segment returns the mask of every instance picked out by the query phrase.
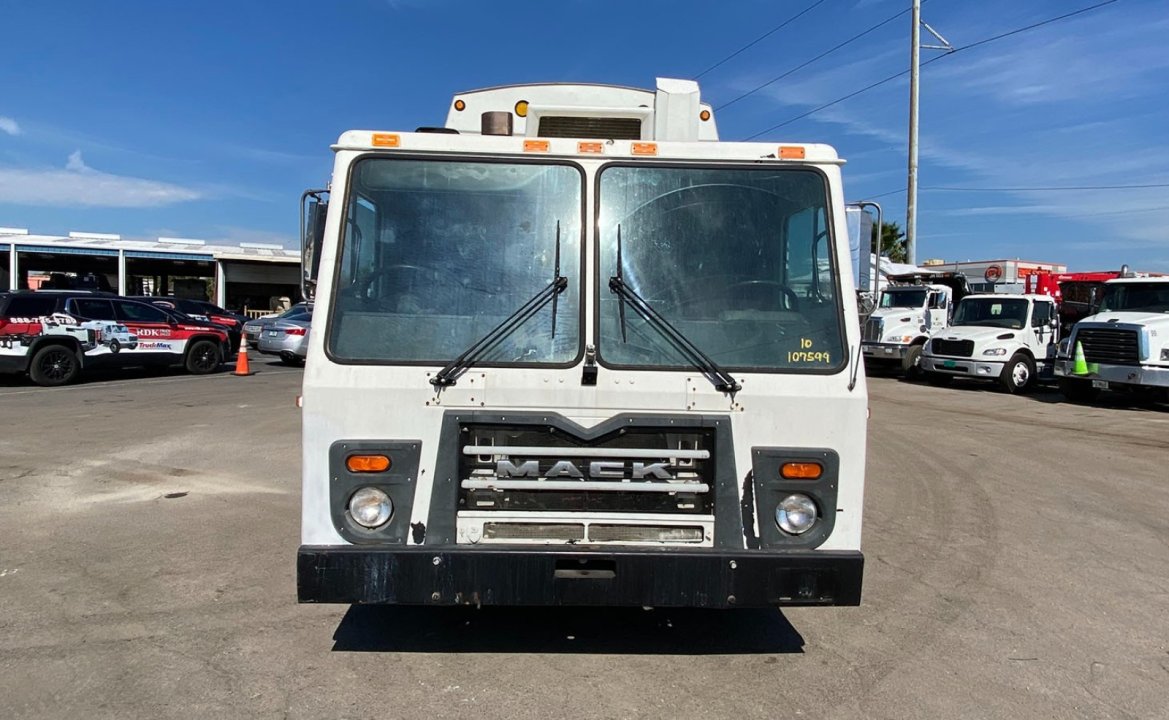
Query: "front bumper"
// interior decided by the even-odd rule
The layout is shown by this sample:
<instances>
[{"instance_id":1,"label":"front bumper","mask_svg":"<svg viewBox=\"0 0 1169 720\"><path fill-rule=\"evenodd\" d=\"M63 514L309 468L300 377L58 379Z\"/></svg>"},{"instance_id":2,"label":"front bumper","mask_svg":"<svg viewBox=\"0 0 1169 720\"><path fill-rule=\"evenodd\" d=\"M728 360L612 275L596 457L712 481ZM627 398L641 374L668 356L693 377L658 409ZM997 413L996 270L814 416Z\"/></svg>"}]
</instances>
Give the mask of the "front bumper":
<instances>
[{"instance_id":1,"label":"front bumper","mask_svg":"<svg viewBox=\"0 0 1169 720\"><path fill-rule=\"evenodd\" d=\"M1088 363L1090 372L1086 374L1074 374L1074 361L1069 358L1058 358L1055 362L1055 376L1060 377L1106 382L1110 385L1127 386L1147 386L1169 388L1169 368L1144 365L1139 366L1115 365Z\"/></svg>"},{"instance_id":2,"label":"front bumper","mask_svg":"<svg viewBox=\"0 0 1169 720\"><path fill-rule=\"evenodd\" d=\"M889 360L891 361L904 359L911 345L903 344L879 343L862 343L862 355L865 360L872 361Z\"/></svg>"},{"instance_id":3,"label":"front bumper","mask_svg":"<svg viewBox=\"0 0 1169 720\"><path fill-rule=\"evenodd\" d=\"M927 356L923 356L921 360L921 366L924 371L951 375L957 377L964 377L988 379L998 379L1001 375L1005 365L1004 361L977 360L970 358L951 358Z\"/></svg>"},{"instance_id":4,"label":"front bumper","mask_svg":"<svg viewBox=\"0 0 1169 720\"><path fill-rule=\"evenodd\" d=\"M786 551L666 550L573 550L560 546L503 550L444 545L373 548L366 546L301 546L298 552L298 601L304 603L340 603L434 605L625 606L724 608L817 605L855 606L860 604L864 556L858 551L790 550Z\"/></svg>"}]
</instances>

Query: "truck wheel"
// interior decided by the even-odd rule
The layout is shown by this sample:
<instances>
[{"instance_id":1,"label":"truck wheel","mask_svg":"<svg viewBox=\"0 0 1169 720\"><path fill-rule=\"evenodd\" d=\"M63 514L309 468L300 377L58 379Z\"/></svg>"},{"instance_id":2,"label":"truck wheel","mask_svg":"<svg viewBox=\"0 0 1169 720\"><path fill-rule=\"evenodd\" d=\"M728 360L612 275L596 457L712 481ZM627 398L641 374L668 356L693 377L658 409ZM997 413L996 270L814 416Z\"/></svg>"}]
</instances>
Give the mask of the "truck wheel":
<instances>
[{"instance_id":1,"label":"truck wheel","mask_svg":"<svg viewBox=\"0 0 1169 720\"><path fill-rule=\"evenodd\" d=\"M185 368L189 373L198 375L211 373L217 369L221 363L219 348L215 343L209 340L198 340L188 350L185 363Z\"/></svg>"},{"instance_id":2,"label":"truck wheel","mask_svg":"<svg viewBox=\"0 0 1169 720\"><path fill-rule=\"evenodd\" d=\"M1058 382L1059 389L1066 399L1075 403L1086 403L1095 399L1098 395L1099 391L1091 385L1091 381L1066 378L1061 378Z\"/></svg>"},{"instance_id":3,"label":"truck wheel","mask_svg":"<svg viewBox=\"0 0 1169 720\"><path fill-rule=\"evenodd\" d=\"M1021 353L1015 353L1006 364L1000 376L1000 380L1005 389L1010 393L1015 394L1027 392L1034 386L1036 372L1033 361L1027 356Z\"/></svg>"},{"instance_id":4,"label":"truck wheel","mask_svg":"<svg viewBox=\"0 0 1169 720\"><path fill-rule=\"evenodd\" d=\"M930 372L926 374L927 381L930 385L938 387L946 387L950 385L953 379L953 376L941 373Z\"/></svg>"},{"instance_id":5,"label":"truck wheel","mask_svg":"<svg viewBox=\"0 0 1169 720\"><path fill-rule=\"evenodd\" d=\"M121 346L117 339L111 339L108 346L111 353L116 354L120 352Z\"/></svg>"},{"instance_id":6,"label":"truck wheel","mask_svg":"<svg viewBox=\"0 0 1169 720\"><path fill-rule=\"evenodd\" d=\"M39 349L33 357L29 369L29 375L36 384L43 386L58 386L67 384L75 380L80 371L80 362L75 352L68 347L61 345L50 345Z\"/></svg>"},{"instance_id":7,"label":"truck wheel","mask_svg":"<svg viewBox=\"0 0 1169 720\"><path fill-rule=\"evenodd\" d=\"M917 380L921 378L923 373L921 366L922 345L913 345L908 349L906 354L902 361L902 369L906 380Z\"/></svg>"}]
</instances>

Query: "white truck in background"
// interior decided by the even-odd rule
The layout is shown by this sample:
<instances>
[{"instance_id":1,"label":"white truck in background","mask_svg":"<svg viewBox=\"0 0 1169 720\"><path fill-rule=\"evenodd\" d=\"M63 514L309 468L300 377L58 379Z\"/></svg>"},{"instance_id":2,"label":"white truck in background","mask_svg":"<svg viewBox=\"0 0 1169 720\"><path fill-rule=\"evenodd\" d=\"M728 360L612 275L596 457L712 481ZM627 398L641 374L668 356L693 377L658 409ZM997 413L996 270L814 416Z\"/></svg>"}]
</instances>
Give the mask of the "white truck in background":
<instances>
[{"instance_id":1,"label":"white truck in background","mask_svg":"<svg viewBox=\"0 0 1169 720\"><path fill-rule=\"evenodd\" d=\"M881 291L876 307L865 322L862 334L862 353L868 369L890 369L902 372L908 380L921 377L920 358L929 336L948 327L955 306L968 292L965 277L960 274L944 273L934 278L919 275L890 278L893 283Z\"/></svg>"},{"instance_id":2,"label":"white truck in background","mask_svg":"<svg viewBox=\"0 0 1169 720\"><path fill-rule=\"evenodd\" d=\"M1076 323L1069 337L1060 345L1055 371L1061 391L1069 400L1081 402L1092 400L1102 390L1126 391L1151 396L1154 400L1169 401L1169 277L1123 277L1105 282L1102 300L1096 313Z\"/></svg>"},{"instance_id":3,"label":"white truck in background","mask_svg":"<svg viewBox=\"0 0 1169 720\"><path fill-rule=\"evenodd\" d=\"M923 352L921 364L929 383L936 385L946 385L956 377L997 381L1010 393L1027 392L1041 379L1053 377L1053 367L1059 336L1059 317L1054 299L1046 295L1022 295L990 294L968 296L959 303L950 327L932 337Z\"/></svg>"}]
</instances>

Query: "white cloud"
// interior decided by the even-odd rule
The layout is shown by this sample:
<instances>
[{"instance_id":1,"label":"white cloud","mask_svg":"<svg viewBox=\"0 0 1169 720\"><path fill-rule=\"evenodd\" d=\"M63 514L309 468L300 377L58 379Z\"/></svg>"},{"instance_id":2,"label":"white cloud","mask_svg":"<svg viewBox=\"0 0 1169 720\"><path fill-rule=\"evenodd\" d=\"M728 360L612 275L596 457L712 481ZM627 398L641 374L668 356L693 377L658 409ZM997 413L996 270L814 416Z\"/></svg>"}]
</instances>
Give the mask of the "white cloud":
<instances>
[{"instance_id":1,"label":"white cloud","mask_svg":"<svg viewBox=\"0 0 1169 720\"><path fill-rule=\"evenodd\" d=\"M79 150L69 156L65 169L36 169L0 167L0 197L5 204L66 207L111 207L128 208L155 207L196 200L206 196L201 191L169 183L102 172L86 166Z\"/></svg>"},{"instance_id":2,"label":"white cloud","mask_svg":"<svg viewBox=\"0 0 1169 720\"><path fill-rule=\"evenodd\" d=\"M0 131L8 134L14 136L22 134L22 131L18 123L12 118L4 116L0 116Z\"/></svg>"}]
</instances>

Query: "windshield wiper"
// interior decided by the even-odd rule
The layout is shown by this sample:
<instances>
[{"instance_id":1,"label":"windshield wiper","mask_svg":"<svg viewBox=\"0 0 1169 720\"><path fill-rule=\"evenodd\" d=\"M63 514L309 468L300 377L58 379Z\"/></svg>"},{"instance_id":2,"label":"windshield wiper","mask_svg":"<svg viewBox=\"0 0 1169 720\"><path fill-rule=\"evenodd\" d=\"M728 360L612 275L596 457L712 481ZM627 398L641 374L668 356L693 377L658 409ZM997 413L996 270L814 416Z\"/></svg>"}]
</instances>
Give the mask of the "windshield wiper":
<instances>
[{"instance_id":1,"label":"windshield wiper","mask_svg":"<svg viewBox=\"0 0 1169 720\"><path fill-rule=\"evenodd\" d=\"M736 380L660 314L639 294L625 283L623 276L623 269L620 225L618 225L617 261L616 275L609 278L609 289L618 296L620 318L623 342L627 342L624 307L626 302L653 327L721 392L735 393L741 390L741 386Z\"/></svg>"},{"instance_id":2,"label":"windshield wiper","mask_svg":"<svg viewBox=\"0 0 1169 720\"><path fill-rule=\"evenodd\" d=\"M558 296L568 287L568 279L560 274L560 225L558 220L557 225L554 276L551 282L493 329L473 344L439 371L428 382L437 387L446 387L456 384L458 378L485 354L496 346L524 323L534 316L548 303L552 302L552 336L555 337L557 302Z\"/></svg>"}]
</instances>

